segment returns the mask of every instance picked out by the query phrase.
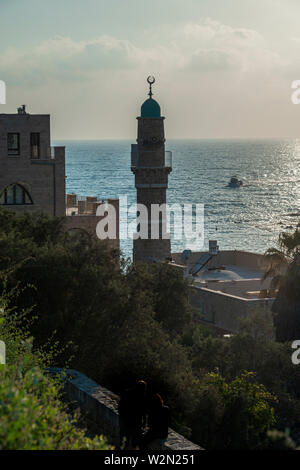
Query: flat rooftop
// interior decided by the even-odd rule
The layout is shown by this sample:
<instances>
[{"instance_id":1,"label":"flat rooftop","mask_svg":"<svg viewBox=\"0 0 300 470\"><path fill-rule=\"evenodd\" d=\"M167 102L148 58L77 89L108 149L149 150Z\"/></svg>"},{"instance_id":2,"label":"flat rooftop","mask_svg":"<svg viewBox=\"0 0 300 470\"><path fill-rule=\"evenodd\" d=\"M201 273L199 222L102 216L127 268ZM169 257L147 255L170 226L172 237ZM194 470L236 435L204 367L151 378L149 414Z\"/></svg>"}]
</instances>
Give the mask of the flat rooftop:
<instances>
[{"instance_id":1,"label":"flat rooftop","mask_svg":"<svg viewBox=\"0 0 300 470\"><path fill-rule=\"evenodd\" d=\"M235 250L225 250L212 257L206 265L195 275L190 277L196 287L208 289L221 293L238 297L245 299L266 298L274 295L270 288L271 279L267 279L262 283L262 278L265 268L265 263L263 255L250 252ZM186 274L201 258L206 252L194 252L185 264L182 253L176 253L172 254L172 258L178 267L185 271Z\"/></svg>"},{"instance_id":2,"label":"flat rooftop","mask_svg":"<svg viewBox=\"0 0 300 470\"><path fill-rule=\"evenodd\" d=\"M96 215L98 206L104 203L109 203L115 206L119 204L119 200L114 198L104 199L100 199L95 196L78 196L74 193L69 193L71 194L66 194L66 215L71 216Z\"/></svg>"},{"instance_id":3,"label":"flat rooftop","mask_svg":"<svg viewBox=\"0 0 300 470\"><path fill-rule=\"evenodd\" d=\"M223 269L205 269L205 268L201 271L195 276L195 281L197 278L205 280L235 281L245 279L243 280L257 279L261 279L262 275L262 271L257 269L244 267L237 265L223 265Z\"/></svg>"},{"instance_id":4,"label":"flat rooftop","mask_svg":"<svg viewBox=\"0 0 300 470\"><path fill-rule=\"evenodd\" d=\"M224 266L229 268L238 269L241 277L245 277L248 273L254 276L257 272L261 274L264 270L265 264L264 256L261 254L239 250L220 250L217 255L213 256L211 260L206 264L205 268L220 267ZM175 263L182 266L191 267L199 261L203 255L208 254L207 250L202 252L192 252L189 258L186 261L182 253L172 253L172 258Z\"/></svg>"}]
</instances>

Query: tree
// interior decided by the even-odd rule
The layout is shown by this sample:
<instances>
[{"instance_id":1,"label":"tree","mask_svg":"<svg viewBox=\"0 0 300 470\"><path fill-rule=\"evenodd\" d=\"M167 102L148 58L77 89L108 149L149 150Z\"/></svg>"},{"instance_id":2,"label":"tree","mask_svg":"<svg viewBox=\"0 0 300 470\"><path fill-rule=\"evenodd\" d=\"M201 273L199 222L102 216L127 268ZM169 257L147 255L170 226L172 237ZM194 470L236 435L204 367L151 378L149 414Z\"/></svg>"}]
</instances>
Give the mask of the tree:
<instances>
[{"instance_id":1,"label":"tree","mask_svg":"<svg viewBox=\"0 0 300 470\"><path fill-rule=\"evenodd\" d=\"M269 393L264 386L256 382L254 373L245 372L229 382L218 373L208 373L200 384L197 400L197 409L195 413L194 436L206 449L253 449L259 446L261 439L276 421L272 405L276 398Z\"/></svg>"},{"instance_id":2,"label":"tree","mask_svg":"<svg viewBox=\"0 0 300 470\"><path fill-rule=\"evenodd\" d=\"M45 355L43 350L32 351L32 339L27 329L21 325L15 310L8 309L8 301L6 297L0 297L0 338L6 342L6 365L0 365L0 400L1 406L0 429L0 450L91 450L107 450L111 449L102 435L91 438L86 437L86 430L78 428L78 419L68 411L62 400L62 385L45 374L44 369L54 357L50 354Z\"/></svg>"},{"instance_id":3,"label":"tree","mask_svg":"<svg viewBox=\"0 0 300 470\"><path fill-rule=\"evenodd\" d=\"M171 409L172 423L175 429L207 448L257 448L257 439L269 430L272 415L276 414L278 430L283 431L287 427L293 428L300 420L300 368L291 363L291 345L273 341L271 337L272 324L270 316L263 312L256 312L253 319L245 320L241 325L239 333L228 338L219 337L213 329L196 323L188 303L188 284L173 267L165 263L149 266L124 261L118 252L108 251L105 243L99 240L92 243L88 237L71 235L65 232L64 220L37 214L17 214L0 210L0 287L3 291L17 287L20 293L10 295L7 307L17 307L16 313L21 324L27 318L30 322L30 332L34 337L34 350L40 350L54 334L63 351L50 362L52 366L63 366L73 353L69 366L83 372L104 386L118 393L138 379L145 379L149 384L149 390L160 393ZM272 402L271 395L279 399ZM72 347L66 350L71 341Z\"/></svg>"},{"instance_id":4,"label":"tree","mask_svg":"<svg viewBox=\"0 0 300 470\"><path fill-rule=\"evenodd\" d=\"M271 248L265 252L265 259L267 263L267 268L263 278L272 277L272 287L280 289L273 305L273 311L275 315L276 339L279 341L288 341L300 338L300 233L297 229L293 234L283 233L279 236L279 248Z\"/></svg>"},{"instance_id":5,"label":"tree","mask_svg":"<svg viewBox=\"0 0 300 470\"><path fill-rule=\"evenodd\" d=\"M117 393L137 379L143 378L149 381L163 396L172 408L173 422L180 426L186 422L186 415L193 405L192 368L186 351L171 331L179 331L189 316L187 312L186 286L183 279L173 273L166 264L150 272L146 266L120 262L119 253L108 251L105 243L99 240L91 243L84 237L74 237L64 232L64 220L60 221L57 231L57 220L46 216L26 215L26 226L23 225L24 216L3 214L1 219L10 221L1 225L0 214L0 287L19 285L20 291L18 296L11 299L11 306L17 306L19 312L30 308L29 317L35 318L31 328L35 348L45 344L54 335L61 345L72 344L72 367L81 371ZM70 356L70 348L67 353L63 352L52 365L60 365ZM162 282L168 293L168 299L163 299ZM37 220L40 235L35 239Z\"/></svg>"},{"instance_id":6,"label":"tree","mask_svg":"<svg viewBox=\"0 0 300 470\"><path fill-rule=\"evenodd\" d=\"M181 333L184 331L185 327L191 324L192 312L188 302L188 292L189 288L187 280L184 279L181 271L176 270L172 265L158 263L153 267L154 289L156 296L155 310L157 320L161 322L166 331L177 333Z\"/></svg>"}]
</instances>

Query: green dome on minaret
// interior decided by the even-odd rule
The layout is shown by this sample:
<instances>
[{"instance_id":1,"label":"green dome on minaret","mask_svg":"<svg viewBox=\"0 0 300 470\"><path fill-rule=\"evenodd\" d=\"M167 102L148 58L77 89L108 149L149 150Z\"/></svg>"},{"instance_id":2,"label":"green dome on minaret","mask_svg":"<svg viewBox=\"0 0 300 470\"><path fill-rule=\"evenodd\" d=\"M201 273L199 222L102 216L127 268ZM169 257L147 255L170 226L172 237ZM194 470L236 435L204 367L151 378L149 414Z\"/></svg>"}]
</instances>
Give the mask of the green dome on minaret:
<instances>
[{"instance_id":1,"label":"green dome on minaret","mask_svg":"<svg viewBox=\"0 0 300 470\"><path fill-rule=\"evenodd\" d=\"M141 108L141 117L144 118L156 118L161 117L161 111L160 106L157 101L155 101L152 97L152 83L153 85L155 81L155 77L149 76L147 80L150 86L149 97L143 104Z\"/></svg>"},{"instance_id":2,"label":"green dome on minaret","mask_svg":"<svg viewBox=\"0 0 300 470\"><path fill-rule=\"evenodd\" d=\"M161 117L161 112L159 104L154 99L150 98L143 103L143 104L141 108L141 117L144 118L152 118Z\"/></svg>"}]
</instances>

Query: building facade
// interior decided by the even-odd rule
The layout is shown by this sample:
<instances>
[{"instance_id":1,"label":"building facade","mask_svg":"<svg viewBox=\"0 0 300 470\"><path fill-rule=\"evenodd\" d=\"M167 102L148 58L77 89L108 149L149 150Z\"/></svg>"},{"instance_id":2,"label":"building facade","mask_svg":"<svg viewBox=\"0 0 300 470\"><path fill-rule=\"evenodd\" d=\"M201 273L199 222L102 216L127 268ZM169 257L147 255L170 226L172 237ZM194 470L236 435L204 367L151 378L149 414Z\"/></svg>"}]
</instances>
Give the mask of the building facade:
<instances>
[{"instance_id":1,"label":"building facade","mask_svg":"<svg viewBox=\"0 0 300 470\"><path fill-rule=\"evenodd\" d=\"M166 214L165 209L158 211L158 206L166 204L166 196L168 185L168 175L172 171L171 164L171 152L165 152L164 117L161 116L161 112L159 104L152 97L152 85L155 81L153 77L148 77L148 82L150 86L149 98L143 104L141 108L141 116L137 117L138 123L138 131L137 144L132 145L131 160L131 169L135 176L135 185L137 192L137 204L141 204L147 208L146 223L147 221L147 236L141 231L141 222L144 216L138 209L137 228L136 238L133 242L133 260L146 262L161 261L171 258L171 246L169 234L167 234L166 225Z\"/></svg>"},{"instance_id":2,"label":"building facade","mask_svg":"<svg viewBox=\"0 0 300 470\"><path fill-rule=\"evenodd\" d=\"M115 218L114 220L110 219L109 223L115 224L115 232L109 237L105 238L108 248L119 250L120 248L119 225L119 199L100 200L94 196L78 197L73 193L71 194L67 194L66 201L66 226L69 231L75 233L79 231L87 233L92 238L97 239L97 226L99 222L105 218L105 215L97 215L97 210L99 206L108 204L114 208L115 214L110 216Z\"/></svg>"},{"instance_id":3,"label":"building facade","mask_svg":"<svg viewBox=\"0 0 300 470\"><path fill-rule=\"evenodd\" d=\"M104 217L96 214L97 205L106 201L98 201L98 197L88 197L78 201L76 195L68 195L66 200L65 177L65 147L51 147L50 122L50 115L34 115L27 113L24 104L16 114L0 114L0 206L17 211L41 211L51 216L66 216L66 230L78 230L86 232L89 236L96 238L97 223ZM115 249L119 249L119 199L113 199L108 201L114 205L116 213L116 238L107 240L108 246Z\"/></svg>"},{"instance_id":4,"label":"building facade","mask_svg":"<svg viewBox=\"0 0 300 470\"><path fill-rule=\"evenodd\" d=\"M16 114L0 114L0 205L16 210L40 210L52 216L65 216L65 147L50 147L50 115L32 115L27 113L23 105Z\"/></svg>"},{"instance_id":5,"label":"building facade","mask_svg":"<svg viewBox=\"0 0 300 470\"><path fill-rule=\"evenodd\" d=\"M184 253L172 253L173 268L181 270L190 283L189 290L189 302L195 310L195 318L199 321L226 333L238 333L241 319L251 318L254 314L259 312L263 315L270 314L277 292L271 285L271 278L262 280L266 267L266 262L264 255L238 250L226 250L217 252L196 274L190 274L195 272L193 268L199 265L199 261L209 252L192 252L188 260L184 260Z\"/></svg>"}]
</instances>

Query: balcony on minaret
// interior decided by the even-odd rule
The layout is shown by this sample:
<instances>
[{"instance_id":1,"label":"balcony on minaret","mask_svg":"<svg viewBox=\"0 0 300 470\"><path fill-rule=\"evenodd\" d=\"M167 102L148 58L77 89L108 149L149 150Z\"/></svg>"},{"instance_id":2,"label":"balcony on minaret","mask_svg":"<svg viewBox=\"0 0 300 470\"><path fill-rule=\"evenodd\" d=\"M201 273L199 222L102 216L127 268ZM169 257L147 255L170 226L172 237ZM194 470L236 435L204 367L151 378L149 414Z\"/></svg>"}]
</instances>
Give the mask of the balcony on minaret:
<instances>
[{"instance_id":1,"label":"balcony on minaret","mask_svg":"<svg viewBox=\"0 0 300 470\"><path fill-rule=\"evenodd\" d=\"M140 157L138 149L138 144L131 144L131 169L138 168L165 168L172 169L172 151L164 151L164 156L163 161L159 165L152 156L152 151L147 155L144 151Z\"/></svg>"}]
</instances>

